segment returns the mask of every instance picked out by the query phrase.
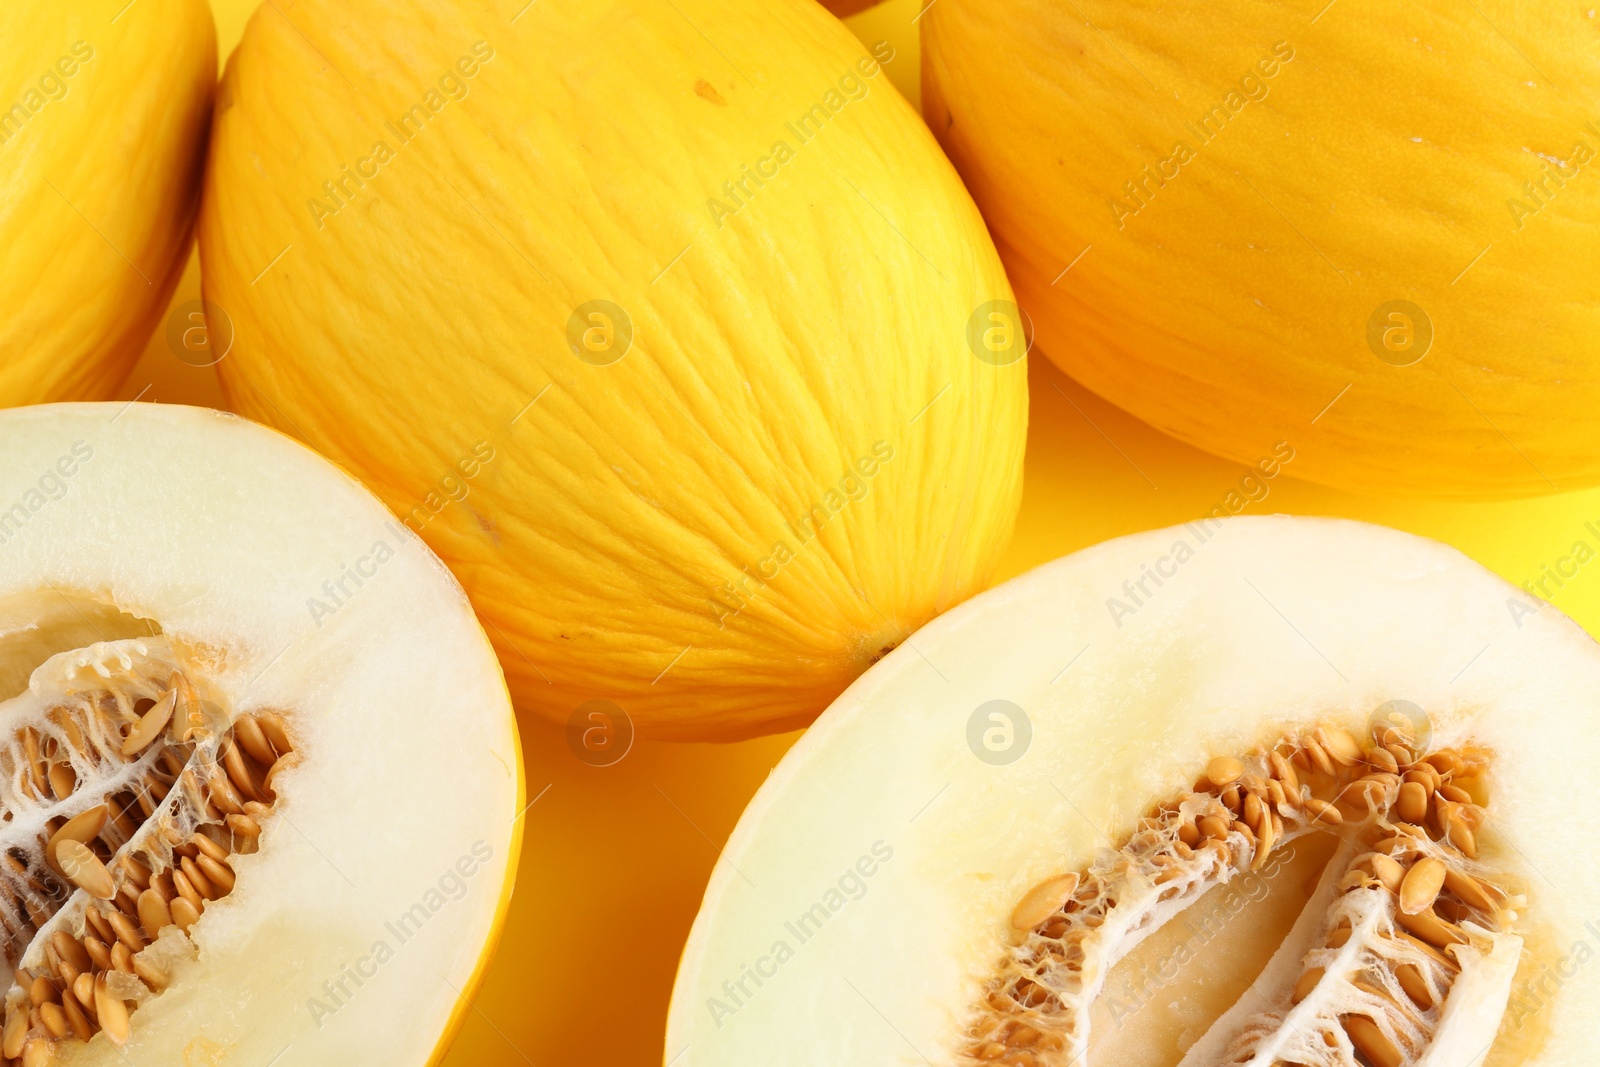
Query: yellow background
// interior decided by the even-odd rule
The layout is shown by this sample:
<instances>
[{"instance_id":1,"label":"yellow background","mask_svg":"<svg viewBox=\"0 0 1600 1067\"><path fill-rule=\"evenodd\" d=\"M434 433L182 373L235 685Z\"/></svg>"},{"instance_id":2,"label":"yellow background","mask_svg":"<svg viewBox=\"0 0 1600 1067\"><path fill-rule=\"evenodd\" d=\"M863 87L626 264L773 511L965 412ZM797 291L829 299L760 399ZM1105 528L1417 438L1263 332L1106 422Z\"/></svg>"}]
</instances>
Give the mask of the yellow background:
<instances>
[{"instance_id":1,"label":"yellow background","mask_svg":"<svg viewBox=\"0 0 1600 1067\"><path fill-rule=\"evenodd\" d=\"M518 887L499 952L446 1063L450 1067L489 1065L641 1065L662 1063L664 1017L679 953L711 869L743 806L797 734L723 746L639 742L616 767L591 768L572 757L559 727L523 720L529 799L544 792L529 810ZM1030 374L1031 416L1023 512L1001 578L1106 538L1186 521L1210 510L1239 482L1243 469L1178 443L1088 393L1035 353ZM1346 516L1390 525L1449 542L1517 584L1536 578L1581 539L1600 547L1583 523L1600 523L1600 489L1509 503L1444 503L1341 493L1283 476L1270 483L1270 495L1246 511ZM121 393L127 399L222 406L213 371L186 366L171 355L159 330ZM891 0L848 21L863 41L890 40L901 53L889 76L912 101L916 101L917 33L912 21L928 0ZM1600 564L1581 571L1552 601L1595 633L1600 610ZM213 0L222 56L235 46L255 0ZM198 264L192 261L173 303L199 296Z\"/></svg>"}]
</instances>

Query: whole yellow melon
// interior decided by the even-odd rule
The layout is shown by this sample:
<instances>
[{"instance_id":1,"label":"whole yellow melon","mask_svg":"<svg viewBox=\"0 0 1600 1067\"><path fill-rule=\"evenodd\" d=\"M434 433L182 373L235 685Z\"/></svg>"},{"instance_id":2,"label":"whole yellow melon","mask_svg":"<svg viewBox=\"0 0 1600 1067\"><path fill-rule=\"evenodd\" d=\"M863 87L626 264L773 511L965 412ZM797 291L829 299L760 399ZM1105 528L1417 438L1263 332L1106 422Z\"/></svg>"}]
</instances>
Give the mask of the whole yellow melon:
<instances>
[{"instance_id":1,"label":"whole yellow melon","mask_svg":"<svg viewBox=\"0 0 1600 1067\"><path fill-rule=\"evenodd\" d=\"M886 43L867 51L813 0L749 2L541 0L518 11L484 3L389 4L310 1L258 10L221 83L200 234L206 293L234 319L238 342L218 368L232 405L307 441L358 474L454 568L489 627L520 705L572 725L574 745L621 745L628 728L671 737L730 737L805 724L856 676L932 616L984 587L1009 535L1019 497L1026 410L1025 334L997 255L956 173L882 70L899 58ZM337 589L315 610L336 610Z\"/></svg>"},{"instance_id":2,"label":"whole yellow melon","mask_svg":"<svg viewBox=\"0 0 1600 1067\"><path fill-rule=\"evenodd\" d=\"M214 26L205 0L129 5L126 0L86 0L69 4L12 4L0 17L0 294L0 406L70 399L106 399L120 386L164 310L186 262L200 188L217 61Z\"/></svg>"},{"instance_id":3,"label":"whole yellow melon","mask_svg":"<svg viewBox=\"0 0 1600 1067\"><path fill-rule=\"evenodd\" d=\"M1600 108L1600 20L1587 5L1422 2L1395 7L1356 0L1303 4L1140 0L1087 7L1047 0L940 0L923 19L925 114L983 210L1044 352L1086 386L1167 432L1224 456L1254 464L1284 440L1296 446L1295 475L1360 490L1470 496L1546 493L1600 482L1600 270Z\"/></svg>"}]
</instances>

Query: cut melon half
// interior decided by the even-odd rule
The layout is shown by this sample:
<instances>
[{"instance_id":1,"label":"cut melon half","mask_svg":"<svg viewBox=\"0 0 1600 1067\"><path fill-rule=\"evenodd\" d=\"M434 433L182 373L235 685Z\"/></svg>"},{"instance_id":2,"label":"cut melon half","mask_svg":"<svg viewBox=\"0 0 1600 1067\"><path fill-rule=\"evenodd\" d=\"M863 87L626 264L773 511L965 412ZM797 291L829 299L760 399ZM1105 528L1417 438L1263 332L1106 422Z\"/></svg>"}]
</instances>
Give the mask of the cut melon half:
<instances>
[{"instance_id":1,"label":"cut melon half","mask_svg":"<svg viewBox=\"0 0 1600 1067\"><path fill-rule=\"evenodd\" d=\"M1583 969L1600 945L1600 882L1576 817L1600 792L1586 769L1600 763L1600 648L1574 623L1444 545L1379 527L1324 518L1218 519L1119 539L1038 568L933 621L851 687L788 754L744 814L714 875L681 962L665 1043L667 1063L1098 1067L1460 1067L1592 1064L1600 977Z\"/></svg>"},{"instance_id":2,"label":"cut melon half","mask_svg":"<svg viewBox=\"0 0 1600 1067\"><path fill-rule=\"evenodd\" d=\"M362 487L323 459L279 434L217 411L138 404L68 404L0 411L0 931L10 981L0 1039L2 1064L424 1064L438 1058L468 1004L506 909L519 848L522 777L515 727L502 675L464 594L439 561Z\"/></svg>"}]
</instances>

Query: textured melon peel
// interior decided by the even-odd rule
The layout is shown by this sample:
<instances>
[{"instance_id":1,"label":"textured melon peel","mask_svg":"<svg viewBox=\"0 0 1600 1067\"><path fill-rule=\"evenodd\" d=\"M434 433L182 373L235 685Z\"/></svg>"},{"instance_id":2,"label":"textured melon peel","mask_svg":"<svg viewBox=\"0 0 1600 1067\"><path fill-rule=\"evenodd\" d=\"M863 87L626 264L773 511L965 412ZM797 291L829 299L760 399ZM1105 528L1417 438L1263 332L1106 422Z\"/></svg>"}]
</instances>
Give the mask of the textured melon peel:
<instances>
[{"instance_id":1,"label":"textured melon peel","mask_svg":"<svg viewBox=\"0 0 1600 1067\"><path fill-rule=\"evenodd\" d=\"M803 725L907 632L988 584L1015 519L1026 421L1026 364L1020 345L1002 362L978 358L969 338L974 312L1011 294L981 217L927 130L883 72L912 58L866 49L811 0L609 4L542 0L515 21L467 2L393 11L374 4L263 5L252 20L220 86L199 238L207 293L235 319L239 342L218 368L232 407L302 438L361 477L453 567L488 624L519 704L561 722L590 699L615 700L645 734L718 740ZM604 366L575 354L585 330L579 309L598 299L612 303L631 322L631 342ZM422 132L397 136L399 116L426 98ZM322 117L314 130L282 118L309 107Z\"/></svg>"},{"instance_id":2,"label":"textured melon peel","mask_svg":"<svg viewBox=\"0 0 1600 1067\"><path fill-rule=\"evenodd\" d=\"M1029 939L1011 921L1034 889L1106 859L1158 805L1194 792L1210 761L1334 727L1360 735L1372 710L1397 699L1426 708L1432 748L1485 753L1486 813L1475 842L1483 883L1504 885L1511 927L1485 940L1478 980L1457 979L1456 1017L1432 1048L1398 1062L1431 1064L1469 1038L1499 1032L1489 1062L1572 1066L1589 1061L1587 1028L1600 1000L1594 983L1562 981L1552 995L1529 991L1548 966L1571 967L1570 949L1600 907L1591 859L1572 849L1562 819L1593 787L1550 766L1585 766L1599 755L1600 650L1577 626L1446 547L1401 533L1344 521L1274 517L1177 528L1116 540L1034 570L938 619L859 681L786 756L735 829L685 950L668 1024L667 1059L689 1047L698 1064L745 1063L765 1047L764 1063L1070 1063L1070 1056L1035 1046L1029 1058L972 1060L984 1003L1003 959ZM1254 1011L1221 1004L1188 1034L1150 1024L1138 1059L1115 1055L1096 1042L1126 1040L1098 1002L1084 1062L1223 1063ZM1284 950L1256 978L1261 995L1287 996L1321 949L1332 907L1354 908L1372 888L1351 875L1282 935ZM967 742L974 711L993 699L1014 702L1031 722L1031 742L1012 764L983 762ZM1153 567L1165 576L1117 626L1106 604Z\"/></svg>"},{"instance_id":3,"label":"textured melon peel","mask_svg":"<svg viewBox=\"0 0 1600 1067\"><path fill-rule=\"evenodd\" d=\"M838 17L843 18L856 14L873 6L881 0L824 0L823 6Z\"/></svg>"},{"instance_id":4,"label":"textured melon peel","mask_svg":"<svg viewBox=\"0 0 1600 1067\"><path fill-rule=\"evenodd\" d=\"M31 831L27 757L36 750L51 764L44 802L65 816L124 760L150 760L164 746L192 759L182 775L146 774L108 800L133 837L106 829L87 851L56 849L68 893L43 892L22 935L43 926L18 962L35 979L62 976L61 963L129 949L148 993L115 966L100 975L132 1011L120 1031L93 981L90 1040L31 1029L29 1043L52 1037L49 1063L209 1062L217 1057L384 1064L437 1062L465 1011L504 919L519 850L522 771L508 694L488 643L449 572L359 485L300 445L231 416L191 408L109 405L53 405L0 414L0 446L12 460L1 480L8 565L0 582L0 672L7 684L4 793L19 818L0 833ZM238 732L255 719L281 721L295 750L270 776L252 754L276 755L246 738L220 758L214 774L272 802L256 809L260 840L243 847L220 823L240 798L205 772L205 737ZM145 684L147 697L129 694L133 719L119 720L116 702L100 702L98 715L121 753L85 758L38 710ZM127 884L198 873L217 876L189 919L168 892L173 925L152 931L146 899L117 916ZM350 593L331 616L316 618L306 604L328 580ZM20 841L32 873L50 889L51 877ZM12 732L29 726L42 741L11 745ZM29 999L16 987L7 997L11 1019ZM171 690L174 665L193 681ZM75 986L51 992L60 1009ZM159 965L152 979L137 964Z\"/></svg>"},{"instance_id":5,"label":"textured melon peel","mask_svg":"<svg viewBox=\"0 0 1600 1067\"><path fill-rule=\"evenodd\" d=\"M1213 452L1250 464L1287 436L1300 450L1297 475L1346 488L1459 496L1541 494L1600 480L1591 416L1600 394L1593 173L1600 128L1589 105L1600 85L1590 6L1413 4L1380 26L1352 4L1289 15L1277 4L1129 2L1086 14L1053 0L939 0L922 20L924 113L987 217L1021 302L1037 323L1040 349L1076 380L1156 427Z\"/></svg>"},{"instance_id":6,"label":"textured melon peel","mask_svg":"<svg viewBox=\"0 0 1600 1067\"><path fill-rule=\"evenodd\" d=\"M0 206L0 290L14 295L0 324L0 406L111 397L146 345L186 264L200 191L217 61L213 16L204 0L187 0L167 5L127 5L124 0L91 0L70 5L23 5L7 9L0 55L0 184L8 190Z\"/></svg>"}]
</instances>

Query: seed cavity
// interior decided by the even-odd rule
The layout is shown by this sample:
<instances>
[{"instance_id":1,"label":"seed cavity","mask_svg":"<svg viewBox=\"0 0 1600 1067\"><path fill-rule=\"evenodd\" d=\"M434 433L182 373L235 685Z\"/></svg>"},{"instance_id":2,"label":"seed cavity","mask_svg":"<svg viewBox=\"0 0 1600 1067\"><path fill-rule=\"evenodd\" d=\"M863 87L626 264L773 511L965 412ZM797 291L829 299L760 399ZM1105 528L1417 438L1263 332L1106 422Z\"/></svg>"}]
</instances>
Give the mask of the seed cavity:
<instances>
[{"instance_id":1,"label":"seed cavity","mask_svg":"<svg viewBox=\"0 0 1600 1067\"><path fill-rule=\"evenodd\" d=\"M258 851L285 773L299 762L285 718L275 712L232 714L184 669L168 639L159 636L102 643L53 656L33 673L28 691L0 706L15 732L0 743L0 947L15 980L5 997L0 1053L5 1066L43 1067L55 1061L69 1042L86 1042L100 1031L117 1047L132 1039L138 1006L170 986L170 963L194 952L188 938L209 904L233 892L239 877L238 858Z\"/></svg>"},{"instance_id":2,"label":"seed cavity","mask_svg":"<svg viewBox=\"0 0 1600 1067\"><path fill-rule=\"evenodd\" d=\"M1014 934L972 1010L956 1060L969 1066L1086 1067L1091 1007L1114 964L1140 940L1214 887L1262 866L1274 851L1303 834L1328 833L1341 840L1315 897L1327 912L1303 917L1292 936L1296 950L1276 1002L1253 990L1188 1049L1180 1067L1416 1067L1441 1040L1442 1027L1455 1028L1448 1047L1488 1047L1498 1027L1523 941L1512 931L1525 900L1514 879L1477 860L1491 754L1470 744L1423 752L1406 722L1379 723L1365 742L1338 726L1323 725L1242 754L1212 757L1190 790L1154 805L1116 849L1104 850L1084 869L1050 878L1024 893L1010 916ZM1453 994L1476 1010L1447 1014Z\"/></svg>"}]
</instances>

